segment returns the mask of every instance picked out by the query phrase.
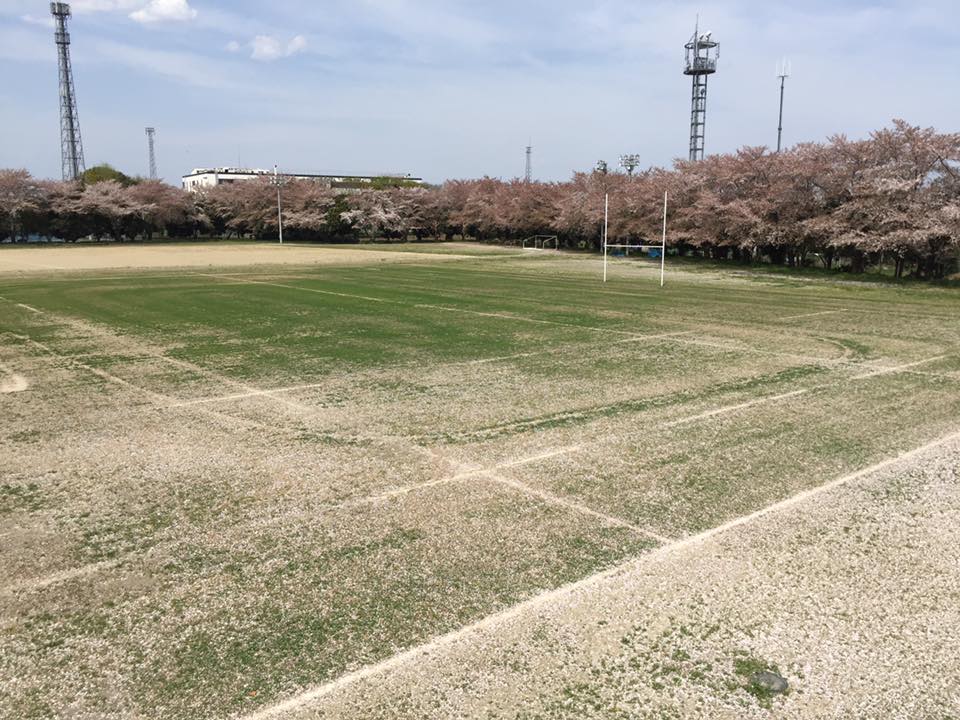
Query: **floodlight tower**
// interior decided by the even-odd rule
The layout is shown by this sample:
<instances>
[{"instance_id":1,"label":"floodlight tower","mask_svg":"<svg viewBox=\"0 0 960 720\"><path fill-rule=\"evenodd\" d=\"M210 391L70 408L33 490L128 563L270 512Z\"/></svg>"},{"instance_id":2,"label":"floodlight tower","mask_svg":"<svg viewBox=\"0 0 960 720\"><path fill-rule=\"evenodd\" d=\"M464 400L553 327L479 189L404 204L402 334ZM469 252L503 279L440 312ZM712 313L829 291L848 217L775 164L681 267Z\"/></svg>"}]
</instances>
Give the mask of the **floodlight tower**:
<instances>
[{"instance_id":1,"label":"floodlight tower","mask_svg":"<svg viewBox=\"0 0 960 720\"><path fill-rule=\"evenodd\" d=\"M155 136L156 130L152 127L147 127L145 130L148 142L149 164L149 178L152 180L157 180L158 176L155 151Z\"/></svg>"},{"instance_id":2,"label":"floodlight tower","mask_svg":"<svg viewBox=\"0 0 960 720\"><path fill-rule=\"evenodd\" d=\"M708 76L716 72L719 53L719 44L712 39L712 33L708 32L700 35L698 19L694 34L685 46L686 56L684 74L692 77L692 97L689 154L690 161L703 160L705 130L707 87Z\"/></svg>"},{"instance_id":3,"label":"floodlight tower","mask_svg":"<svg viewBox=\"0 0 960 720\"><path fill-rule=\"evenodd\" d=\"M640 164L640 155L635 154L620 155L620 166L626 170L628 175L632 176L633 173Z\"/></svg>"},{"instance_id":4,"label":"floodlight tower","mask_svg":"<svg viewBox=\"0 0 960 720\"><path fill-rule=\"evenodd\" d=\"M532 153L533 149L531 144L526 147L525 183L530 183L532 180Z\"/></svg>"},{"instance_id":5,"label":"floodlight tower","mask_svg":"<svg viewBox=\"0 0 960 720\"><path fill-rule=\"evenodd\" d=\"M67 30L67 21L71 14L69 3L51 2L50 9L55 25L55 41L58 50L62 172L63 181L75 181L81 177L85 169L72 69L69 50L70 36Z\"/></svg>"},{"instance_id":6,"label":"floodlight tower","mask_svg":"<svg viewBox=\"0 0 960 720\"><path fill-rule=\"evenodd\" d=\"M789 61L785 59L777 68L777 76L780 80L780 103L777 146L777 153L781 151L782 142L783 120L784 97L785 87L785 81L790 75L790 65Z\"/></svg>"}]
</instances>

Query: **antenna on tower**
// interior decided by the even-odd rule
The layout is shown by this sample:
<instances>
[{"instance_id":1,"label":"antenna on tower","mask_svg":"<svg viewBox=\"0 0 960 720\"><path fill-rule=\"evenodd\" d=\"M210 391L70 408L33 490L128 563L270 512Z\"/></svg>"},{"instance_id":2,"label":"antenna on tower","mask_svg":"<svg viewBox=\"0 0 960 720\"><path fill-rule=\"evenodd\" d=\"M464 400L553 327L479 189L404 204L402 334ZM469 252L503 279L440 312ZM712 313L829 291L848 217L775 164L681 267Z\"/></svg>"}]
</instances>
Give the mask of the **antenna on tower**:
<instances>
[{"instance_id":1,"label":"antenna on tower","mask_svg":"<svg viewBox=\"0 0 960 720\"><path fill-rule=\"evenodd\" d=\"M155 150L155 136L156 130L152 127L147 127L145 130L148 142L149 162L149 177L152 181L158 179Z\"/></svg>"},{"instance_id":2,"label":"antenna on tower","mask_svg":"<svg viewBox=\"0 0 960 720\"><path fill-rule=\"evenodd\" d=\"M790 76L791 66L789 60L785 59L777 66L777 76L780 80L780 103L777 146L777 153L781 152L782 141L784 100L785 80Z\"/></svg>"},{"instance_id":3,"label":"antenna on tower","mask_svg":"<svg viewBox=\"0 0 960 720\"><path fill-rule=\"evenodd\" d=\"M62 175L64 181L74 181L80 179L85 169L72 69L69 50L70 36L67 30L67 20L71 15L70 4L61 2L50 2L50 9L55 25L55 41L58 51L61 140Z\"/></svg>"},{"instance_id":4,"label":"antenna on tower","mask_svg":"<svg viewBox=\"0 0 960 720\"><path fill-rule=\"evenodd\" d=\"M530 183L532 180L532 150L533 152L532 144L528 144L526 147L526 154L525 177L525 182Z\"/></svg>"},{"instance_id":5,"label":"antenna on tower","mask_svg":"<svg viewBox=\"0 0 960 720\"><path fill-rule=\"evenodd\" d=\"M707 82L708 76L716 72L719 53L719 43L713 40L711 31L701 34L699 30L699 16L697 16L695 31L689 42L685 45L686 55L684 74L692 76L692 87L689 160L696 161L703 159L704 153L705 122L706 116Z\"/></svg>"}]
</instances>

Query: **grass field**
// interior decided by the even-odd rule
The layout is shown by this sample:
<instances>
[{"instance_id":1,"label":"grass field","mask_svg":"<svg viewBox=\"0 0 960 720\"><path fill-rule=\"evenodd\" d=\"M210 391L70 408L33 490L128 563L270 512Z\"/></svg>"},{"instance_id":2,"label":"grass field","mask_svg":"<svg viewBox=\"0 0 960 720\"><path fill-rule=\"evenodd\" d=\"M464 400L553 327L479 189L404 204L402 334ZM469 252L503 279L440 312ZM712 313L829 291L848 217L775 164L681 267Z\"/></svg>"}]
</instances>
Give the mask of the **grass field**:
<instances>
[{"instance_id":1,"label":"grass field","mask_svg":"<svg viewBox=\"0 0 960 720\"><path fill-rule=\"evenodd\" d=\"M662 292L643 263L616 262L605 286L592 257L455 247L338 249L228 246L151 249L144 270L120 251L83 261L85 247L0 253L0 718L519 717L960 717L957 678L960 593L960 318L958 290L675 271ZM791 681L790 694L768 698L743 680L754 667L775 667Z\"/></svg>"}]
</instances>

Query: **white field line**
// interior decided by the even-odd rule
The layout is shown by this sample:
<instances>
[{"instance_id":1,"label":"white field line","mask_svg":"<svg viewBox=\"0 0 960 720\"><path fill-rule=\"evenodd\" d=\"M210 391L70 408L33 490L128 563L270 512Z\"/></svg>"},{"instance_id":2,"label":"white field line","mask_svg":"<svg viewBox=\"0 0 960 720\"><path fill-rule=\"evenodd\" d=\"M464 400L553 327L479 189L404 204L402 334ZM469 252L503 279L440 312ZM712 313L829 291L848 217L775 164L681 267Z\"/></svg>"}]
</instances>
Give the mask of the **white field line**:
<instances>
[{"instance_id":1,"label":"white field line","mask_svg":"<svg viewBox=\"0 0 960 720\"><path fill-rule=\"evenodd\" d=\"M348 293L329 291L311 288L306 288L280 283L264 281L252 280L242 277L225 274L194 273L193 275L229 281L221 284L251 284L269 286L326 295L365 300L377 303L409 305L409 303L387 299Z\"/></svg>"},{"instance_id":2,"label":"white field line","mask_svg":"<svg viewBox=\"0 0 960 720\"><path fill-rule=\"evenodd\" d=\"M555 505L568 509L576 513L596 518L606 524L624 528L636 534L663 544L673 542L673 540L649 530L631 523L621 518L601 512L579 502L539 489L530 486L514 479L504 477L490 471L482 471L477 474L490 480L512 488L526 495L539 499L548 504Z\"/></svg>"},{"instance_id":3,"label":"white field line","mask_svg":"<svg viewBox=\"0 0 960 720\"><path fill-rule=\"evenodd\" d=\"M19 307L27 310L36 314L41 314L41 315L45 314L45 313L31 306L21 303L14 303Z\"/></svg>"},{"instance_id":4,"label":"white field line","mask_svg":"<svg viewBox=\"0 0 960 720\"><path fill-rule=\"evenodd\" d=\"M328 511L387 500L406 495L420 490L451 483L476 476L482 476L495 481L511 485L525 492L539 495L542 499L560 503L579 511L637 531L666 543L668 539L632 525L621 519L606 515L568 499L535 490L517 481L507 479L495 474L500 470L576 453L586 448L583 444L572 445L538 453L527 457L503 462L486 469L460 464L430 449L413 443L408 447L435 459L451 463L458 471L447 477L411 485L321 508L317 511ZM115 567L141 553L131 553L121 558L85 566L35 579L22 581L0 590L0 596L9 592L43 588L55 583L84 576ZM670 422L661 427L673 427L764 403L799 395L827 386L823 385L720 408ZM157 394L78 362L80 366L112 381L152 395ZM919 363L911 363L907 366L887 368L880 372L869 374L860 379L869 379L879 375L905 371ZM54 356L70 360L38 342L23 336L16 336L40 347ZM221 419L236 420L230 416L226 416L210 411L211 415ZM248 421L241 421L248 424L261 425ZM924 363L938 358L931 358Z\"/></svg>"},{"instance_id":5,"label":"white field line","mask_svg":"<svg viewBox=\"0 0 960 720\"><path fill-rule=\"evenodd\" d=\"M125 387L149 397L157 409L165 409L175 398L160 394L102 370L95 368L72 357L59 353L45 344L26 336L13 333L8 334L42 350L53 357L57 358L97 376L111 383ZM277 427L246 418L239 418L216 411L198 407L197 411L223 422L236 426L251 428L273 432L278 431Z\"/></svg>"},{"instance_id":6,"label":"white field line","mask_svg":"<svg viewBox=\"0 0 960 720\"><path fill-rule=\"evenodd\" d=\"M496 470L507 469L575 453L587 447L582 444L577 444L546 451L519 459L498 463L491 469Z\"/></svg>"},{"instance_id":7,"label":"white field line","mask_svg":"<svg viewBox=\"0 0 960 720\"><path fill-rule=\"evenodd\" d=\"M841 385L842 381L837 383L824 383L786 393L760 398L750 401L714 409L692 416L665 423L663 427L671 428L710 418L719 415L767 403L799 396L812 392ZM941 355L902 365L883 368L878 370L852 377L849 381L860 381L890 374L907 373L914 367L948 357L947 355Z\"/></svg>"},{"instance_id":8,"label":"white field line","mask_svg":"<svg viewBox=\"0 0 960 720\"><path fill-rule=\"evenodd\" d=\"M881 375L906 371L916 367L949 357L949 355L941 355L937 356L893 367L882 368L877 370L852 377L853 380L863 380Z\"/></svg>"},{"instance_id":9,"label":"white field line","mask_svg":"<svg viewBox=\"0 0 960 720\"><path fill-rule=\"evenodd\" d=\"M960 439L960 432L954 432L922 446L807 490L705 531L655 548L612 568L546 592L395 655L384 660L345 674L331 681L302 692L276 704L243 716L240 720L268 720L302 708L324 697L370 677L383 674L436 652L539 607L547 606L576 593L589 591L609 579L638 569L651 559L674 553L703 543L717 536L753 522L768 515L782 512L830 491L893 466L913 459L933 449Z\"/></svg>"},{"instance_id":10,"label":"white field line","mask_svg":"<svg viewBox=\"0 0 960 720\"><path fill-rule=\"evenodd\" d=\"M714 348L732 352L740 352L748 354L787 358L831 367L841 365L859 366L861 363L853 363L841 358L826 358L779 351L766 350L740 345L734 345L690 338L678 338L673 341L680 343Z\"/></svg>"},{"instance_id":11,"label":"white field line","mask_svg":"<svg viewBox=\"0 0 960 720\"><path fill-rule=\"evenodd\" d=\"M330 381L268 389L252 389L246 392L221 396L200 398L175 402L167 406L171 408L187 407L202 404L225 402L262 396L271 396L277 394L322 388L330 385ZM546 355L554 355L559 351L555 348L550 349L526 352L467 361L459 361L439 364L432 367L453 367L495 363L516 359ZM669 339L673 337L690 334L695 331L682 331L676 332L631 337L612 341L608 344L638 343L647 340ZM164 356L150 354L145 357L173 360ZM225 382L233 382L224 376L215 376ZM588 346L592 346L596 343L589 343ZM187 362L186 366L192 365ZM206 372L211 372L198 368Z\"/></svg>"},{"instance_id":12,"label":"white field line","mask_svg":"<svg viewBox=\"0 0 960 720\"><path fill-rule=\"evenodd\" d=\"M765 397L750 401L718 408L687 417L665 423L663 427L668 429L739 410L748 408L767 403L799 396L824 386L815 386L817 387L797 390L772 396Z\"/></svg>"},{"instance_id":13,"label":"white field line","mask_svg":"<svg viewBox=\"0 0 960 720\"><path fill-rule=\"evenodd\" d=\"M81 566L57 572L38 578L34 578L17 581L0 588L0 596L7 596L27 592L37 591L53 585L94 574L101 571L115 568L127 559L129 555L122 558L108 560Z\"/></svg>"},{"instance_id":14,"label":"white field line","mask_svg":"<svg viewBox=\"0 0 960 720\"><path fill-rule=\"evenodd\" d=\"M246 392L221 396L200 398L175 402L168 405L167 408L179 408L205 404L227 402L235 400L266 396L274 396L278 394L326 387L330 383L315 383L303 385L291 386L278 388L258 390L252 389Z\"/></svg>"},{"instance_id":15,"label":"white field line","mask_svg":"<svg viewBox=\"0 0 960 720\"><path fill-rule=\"evenodd\" d=\"M357 294L337 292L296 286L285 284L251 280L235 277L228 274L218 274L196 273L196 275L229 281L224 284L252 284L272 286L312 293L359 299L373 302L397 305L421 309L428 309L479 316L505 319L522 322L568 327L585 330L631 336L640 339L646 336L636 332L603 327L592 326L540 319L509 313L498 313L479 311L433 304L415 303L384 298L379 298Z\"/></svg>"},{"instance_id":16,"label":"white field line","mask_svg":"<svg viewBox=\"0 0 960 720\"><path fill-rule=\"evenodd\" d=\"M779 318L780 320L785 321L816 317L847 312L846 308L841 309L822 311L783 317Z\"/></svg>"}]
</instances>

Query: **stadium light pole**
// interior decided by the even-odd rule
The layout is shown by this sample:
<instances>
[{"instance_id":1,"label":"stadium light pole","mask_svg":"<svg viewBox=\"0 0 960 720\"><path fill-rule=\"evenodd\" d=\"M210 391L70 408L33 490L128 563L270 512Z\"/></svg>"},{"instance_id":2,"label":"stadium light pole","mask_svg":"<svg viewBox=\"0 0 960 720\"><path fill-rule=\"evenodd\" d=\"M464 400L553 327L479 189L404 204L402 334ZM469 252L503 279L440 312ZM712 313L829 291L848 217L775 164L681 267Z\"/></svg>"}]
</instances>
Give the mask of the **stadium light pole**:
<instances>
[{"instance_id":1,"label":"stadium light pole","mask_svg":"<svg viewBox=\"0 0 960 720\"><path fill-rule=\"evenodd\" d=\"M281 184L278 172L278 165L275 163L274 172L275 170L274 180L277 190L278 219L279 239L279 244L283 244L283 226L282 215L281 192Z\"/></svg>"}]
</instances>

